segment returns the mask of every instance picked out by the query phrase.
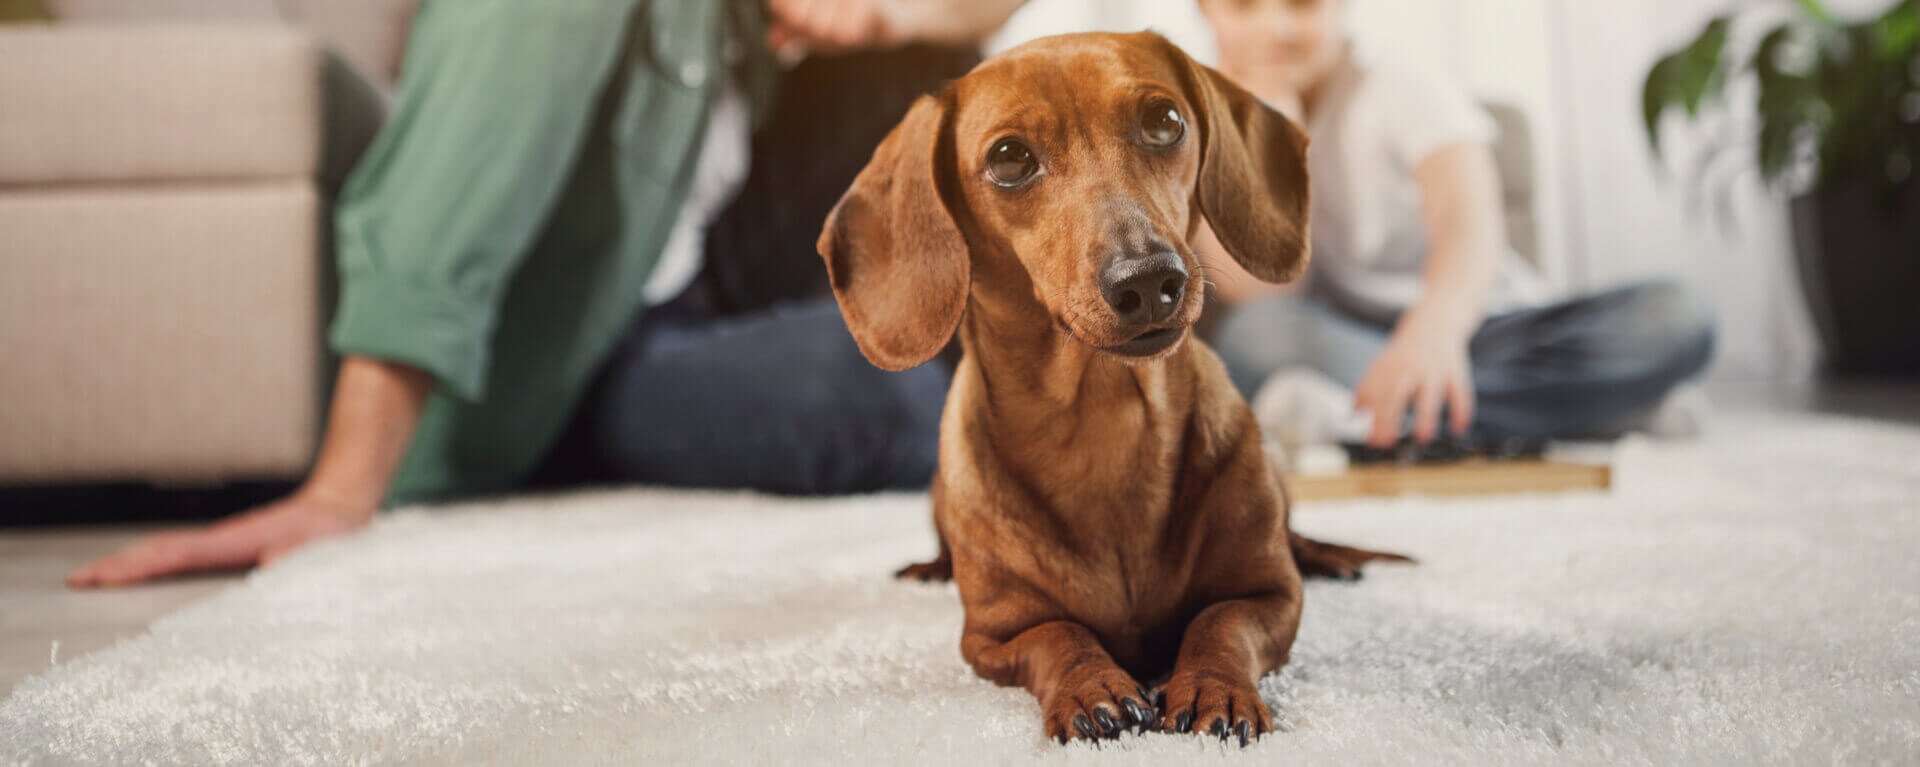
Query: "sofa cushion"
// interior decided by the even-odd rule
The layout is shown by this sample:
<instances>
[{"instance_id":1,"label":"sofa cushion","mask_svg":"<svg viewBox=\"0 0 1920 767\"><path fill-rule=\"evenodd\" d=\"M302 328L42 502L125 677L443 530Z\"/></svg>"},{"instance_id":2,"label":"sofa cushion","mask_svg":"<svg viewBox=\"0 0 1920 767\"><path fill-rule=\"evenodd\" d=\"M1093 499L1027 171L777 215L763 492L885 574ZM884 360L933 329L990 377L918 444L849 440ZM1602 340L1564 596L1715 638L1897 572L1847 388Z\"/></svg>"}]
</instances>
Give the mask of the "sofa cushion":
<instances>
[{"instance_id":1,"label":"sofa cushion","mask_svg":"<svg viewBox=\"0 0 1920 767\"><path fill-rule=\"evenodd\" d=\"M257 183L0 190L0 400L0 482L66 482L133 479L174 480L295 476L304 470L316 440L320 411L323 351L320 324L326 270L319 253L320 200L308 180Z\"/></svg>"},{"instance_id":2,"label":"sofa cushion","mask_svg":"<svg viewBox=\"0 0 1920 767\"><path fill-rule=\"evenodd\" d=\"M48 0L54 14L62 23L216 21L293 22L323 41L369 80L389 90L396 82L417 0Z\"/></svg>"},{"instance_id":3,"label":"sofa cushion","mask_svg":"<svg viewBox=\"0 0 1920 767\"><path fill-rule=\"evenodd\" d=\"M45 0L56 19L63 21L97 22L170 21L273 21L282 17L276 0Z\"/></svg>"},{"instance_id":4,"label":"sofa cushion","mask_svg":"<svg viewBox=\"0 0 1920 767\"><path fill-rule=\"evenodd\" d=\"M312 175L318 163L322 126L320 53L307 37L293 29L271 24L169 25L67 25L0 28L0 126L0 185L103 182L289 178Z\"/></svg>"}]
</instances>

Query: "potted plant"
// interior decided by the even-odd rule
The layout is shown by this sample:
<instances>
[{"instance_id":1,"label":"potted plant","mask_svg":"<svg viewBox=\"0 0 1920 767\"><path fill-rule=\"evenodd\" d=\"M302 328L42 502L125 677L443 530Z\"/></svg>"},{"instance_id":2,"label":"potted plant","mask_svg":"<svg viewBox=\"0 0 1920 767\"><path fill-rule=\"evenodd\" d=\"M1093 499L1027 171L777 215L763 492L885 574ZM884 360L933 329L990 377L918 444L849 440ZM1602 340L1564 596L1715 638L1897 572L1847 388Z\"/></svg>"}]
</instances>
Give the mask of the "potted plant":
<instances>
[{"instance_id":1,"label":"potted plant","mask_svg":"<svg viewBox=\"0 0 1920 767\"><path fill-rule=\"evenodd\" d=\"M1755 0L1708 22L1696 38L1658 61L1646 76L1643 104L1647 135L1657 155L1662 117L1676 109L1695 121L1715 120L1734 138L1702 150L1703 169L1729 144L1750 143L1758 173L1768 184L1791 195L1797 260L1809 307L1824 344L1828 369L1843 374L1902 375L1920 374L1920 0L1897 0L1879 14L1851 21L1837 17L1822 0Z\"/></svg>"}]
</instances>

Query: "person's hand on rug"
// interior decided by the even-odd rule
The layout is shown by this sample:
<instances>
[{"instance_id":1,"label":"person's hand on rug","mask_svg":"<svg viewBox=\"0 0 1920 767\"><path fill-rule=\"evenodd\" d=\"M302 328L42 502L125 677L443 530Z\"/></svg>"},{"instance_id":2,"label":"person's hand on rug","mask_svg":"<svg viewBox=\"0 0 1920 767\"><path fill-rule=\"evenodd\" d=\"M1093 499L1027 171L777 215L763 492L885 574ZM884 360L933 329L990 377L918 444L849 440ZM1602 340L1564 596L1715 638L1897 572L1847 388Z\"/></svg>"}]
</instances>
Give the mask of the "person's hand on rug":
<instances>
[{"instance_id":1,"label":"person's hand on rug","mask_svg":"<svg viewBox=\"0 0 1920 767\"><path fill-rule=\"evenodd\" d=\"M1399 439L1405 414L1411 409L1414 415L1412 433L1416 441L1426 443L1437 437L1441 407L1445 405L1451 432L1463 435L1471 424L1474 396L1465 332L1448 330L1448 325L1409 315L1355 387L1354 409L1374 415L1367 442L1378 447L1390 446Z\"/></svg>"},{"instance_id":2,"label":"person's hand on rug","mask_svg":"<svg viewBox=\"0 0 1920 767\"><path fill-rule=\"evenodd\" d=\"M388 484L406 449L434 379L417 368L351 355L341 364L323 446L313 471L302 487L285 499L250 510L207 527L156 534L72 571L66 578L72 588L118 587L185 573L249 568L267 563L313 541L357 530L367 525L385 497Z\"/></svg>"},{"instance_id":3,"label":"person's hand on rug","mask_svg":"<svg viewBox=\"0 0 1920 767\"><path fill-rule=\"evenodd\" d=\"M367 525L375 508L355 505L304 491L200 529L160 533L141 540L109 556L83 566L66 576L68 585L77 588L118 587L176 574L248 568L265 564L312 541L349 532Z\"/></svg>"}]
</instances>

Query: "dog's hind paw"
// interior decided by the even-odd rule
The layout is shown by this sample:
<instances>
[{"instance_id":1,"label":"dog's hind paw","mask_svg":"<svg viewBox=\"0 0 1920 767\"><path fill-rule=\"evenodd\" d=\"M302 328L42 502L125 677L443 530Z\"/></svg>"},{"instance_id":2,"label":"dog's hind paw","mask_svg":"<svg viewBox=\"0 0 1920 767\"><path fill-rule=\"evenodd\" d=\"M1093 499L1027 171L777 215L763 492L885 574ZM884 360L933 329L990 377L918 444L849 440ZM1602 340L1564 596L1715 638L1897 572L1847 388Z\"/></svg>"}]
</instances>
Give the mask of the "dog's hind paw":
<instances>
[{"instance_id":1,"label":"dog's hind paw","mask_svg":"<svg viewBox=\"0 0 1920 767\"><path fill-rule=\"evenodd\" d=\"M1360 580L1364 566L1373 561L1415 563L1413 559L1403 555L1366 550L1313 540L1289 531L1289 542L1292 555L1301 574L1307 577L1328 577L1341 580Z\"/></svg>"},{"instance_id":2,"label":"dog's hind paw","mask_svg":"<svg viewBox=\"0 0 1920 767\"><path fill-rule=\"evenodd\" d=\"M929 562L913 564L896 571L895 577L901 579L908 579L926 582L940 582L951 581L953 577L951 559L944 555Z\"/></svg>"}]
</instances>

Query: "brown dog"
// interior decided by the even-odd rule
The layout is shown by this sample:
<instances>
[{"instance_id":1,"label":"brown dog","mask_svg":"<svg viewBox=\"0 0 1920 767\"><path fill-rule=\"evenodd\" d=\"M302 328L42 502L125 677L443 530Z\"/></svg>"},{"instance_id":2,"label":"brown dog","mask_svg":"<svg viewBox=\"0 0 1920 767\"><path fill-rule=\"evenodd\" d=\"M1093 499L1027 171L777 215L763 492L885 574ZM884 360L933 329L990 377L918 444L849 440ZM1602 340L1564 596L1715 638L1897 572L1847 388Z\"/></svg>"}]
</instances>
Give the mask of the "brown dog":
<instances>
[{"instance_id":1,"label":"brown dog","mask_svg":"<svg viewBox=\"0 0 1920 767\"><path fill-rule=\"evenodd\" d=\"M944 413L933 503L941 556L902 575L956 580L966 613L961 653L980 675L1004 685L1023 685L1038 698L1051 737L1110 737L1133 725L1254 738L1272 725L1254 682L1286 661L1301 616L1301 571L1351 576L1369 559L1396 557L1290 537L1284 491L1264 459L1257 425L1210 349L1186 336L1203 309L1201 264L1188 244L1205 217L1231 256L1259 278L1281 283L1299 276L1307 262L1305 136L1288 120L1157 35L1070 35L1036 41L988 61L935 97L923 97L883 143L829 218L819 242L840 307L865 356L884 369L905 369L936 356L957 330L964 349ZM1140 681L1165 680L1157 713Z\"/></svg>"}]
</instances>

